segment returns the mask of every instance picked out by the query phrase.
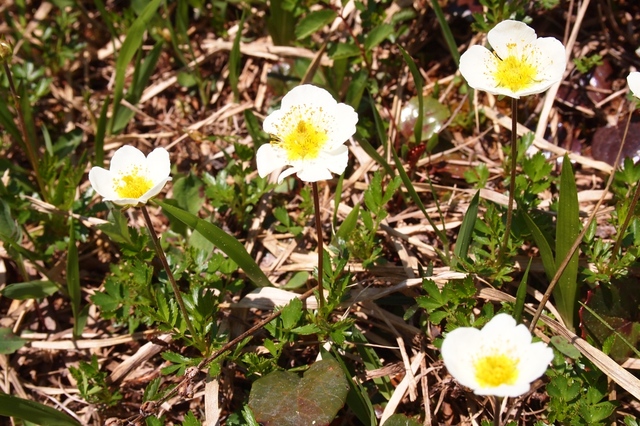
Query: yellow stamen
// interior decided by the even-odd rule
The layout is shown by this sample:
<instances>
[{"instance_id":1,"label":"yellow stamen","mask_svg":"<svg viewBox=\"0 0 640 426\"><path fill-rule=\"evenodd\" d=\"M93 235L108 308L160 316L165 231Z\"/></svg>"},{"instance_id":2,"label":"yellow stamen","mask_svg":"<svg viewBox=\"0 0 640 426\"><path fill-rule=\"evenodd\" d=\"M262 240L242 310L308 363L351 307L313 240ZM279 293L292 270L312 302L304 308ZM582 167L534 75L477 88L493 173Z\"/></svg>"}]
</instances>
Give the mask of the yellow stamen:
<instances>
[{"instance_id":1,"label":"yellow stamen","mask_svg":"<svg viewBox=\"0 0 640 426\"><path fill-rule=\"evenodd\" d=\"M304 119L300 119L294 126L288 127L293 129L287 134L283 135L279 135L272 137L271 143L277 144L285 150L289 161L304 160L312 160L318 157L321 150L327 141L328 137L325 130L317 128L314 124ZM307 114L311 111L305 111Z\"/></svg>"},{"instance_id":2,"label":"yellow stamen","mask_svg":"<svg viewBox=\"0 0 640 426\"><path fill-rule=\"evenodd\" d=\"M518 377L518 364L519 360L515 359L503 354L496 354L483 357L475 361L474 365L476 378L481 387L496 387L504 384L511 385L515 383Z\"/></svg>"},{"instance_id":3,"label":"yellow stamen","mask_svg":"<svg viewBox=\"0 0 640 426\"><path fill-rule=\"evenodd\" d=\"M114 181L115 187L115 192L122 198L130 198L132 199L139 198L153 187L153 182L145 176L140 174L140 170L139 167L134 167L126 174L122 174L119 178Z\"/></svg>"},{"instance_id":4,"label":"yellow stamen","mask_svg":"<svg viewBox=\"0 0 640 426\"><path fill-rule=\"evenodd\" d=\"M498 64L494 76L498 86L505 87L516 93L526 89L535 84L538 73L537 67L526 58L510 55L505 58L498 60Z\"/></svg>"}]
</instances>

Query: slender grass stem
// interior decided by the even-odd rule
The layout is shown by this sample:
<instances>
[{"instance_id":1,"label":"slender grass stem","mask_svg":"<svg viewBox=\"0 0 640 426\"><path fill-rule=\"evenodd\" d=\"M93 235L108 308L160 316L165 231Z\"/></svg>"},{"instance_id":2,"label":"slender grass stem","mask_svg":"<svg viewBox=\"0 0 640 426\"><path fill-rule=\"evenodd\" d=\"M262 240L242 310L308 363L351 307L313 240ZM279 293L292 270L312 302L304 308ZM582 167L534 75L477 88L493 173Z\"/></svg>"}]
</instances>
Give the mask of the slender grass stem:
<instances>
[{"instance_id":1,"label":"slender grass stem","mask_svg":"<svg viewBox=\"0 0 640 426\"><path fill-rule=\"evenodd\" d=\"M45 192L45 186L39 171L38 157L35 151L35 144L31 139L27 130L26 124L12 76L10 67L6 61L3 65L8 81L11 94L13 98L20 128L22 135L27 156L33 169L38 187L46 200L48 198Z\"/></svg>"},{"instance_id":2,"label":"slender grass stem","mask_svg":"<svg viewBox=\"0 0 640 426\"><path fill-rule=\"evenodd\" d=\"M627 228L631 219L634 215L634 213L640 194L640 182L637 182L635 188L634 194L626 216L621 227L618 231L618 237L613 248L611 264L614 264L618 257L618 254ZM628 117L622 141L623 146L627 138L627 137L633 110L631 110ZM618 157L616 164L620 161ZM624 149L621 145L620 150Z\"/></svg>"},{"instance_id":3,"label":"slender grass stem","mask_svg":"<svg viewBox=\"0 0 640 426\"><path fill-rule=\"evenodd\" d=\"M504 237L502 247L500 251L500 260L503 260L508 248L508 244L510 236L512 222L516 172L517 162L517 107L518 101L516 98L512 98L512 119L511 142L511 166L510 175L509 196L507 210L507 214Z\"/></svg>"},{"instance_id":4,"label":"slender grass stem","mask_svg":"<svg viewBox=\"0 0 640 426\"><path fill-rule=\"evenodd\" d=\"M202 340L196 332L191 322L183 300L178 286L170 268L156 232L153 227L147 208L143 205L141 208L147 227L149 231L157 254L167 274L183 317L194 342L200 350L204 350L204 345Z\"/></svg>"},{"instance_id":5,"label":"slender grass stem","mask_svg":"<svg viewBox=\"0 0 640 426\"><path fill-rule=\"evenodd\" d=\"M324 252L323 245L322 227L318 188L317 182L312 182L313 195L315 212L315 220L318 245L317 249L318 251L318 308L319 312L322 312L325 304L324 297L323 274L323 256Z\"/></svg>"}]
</instances>

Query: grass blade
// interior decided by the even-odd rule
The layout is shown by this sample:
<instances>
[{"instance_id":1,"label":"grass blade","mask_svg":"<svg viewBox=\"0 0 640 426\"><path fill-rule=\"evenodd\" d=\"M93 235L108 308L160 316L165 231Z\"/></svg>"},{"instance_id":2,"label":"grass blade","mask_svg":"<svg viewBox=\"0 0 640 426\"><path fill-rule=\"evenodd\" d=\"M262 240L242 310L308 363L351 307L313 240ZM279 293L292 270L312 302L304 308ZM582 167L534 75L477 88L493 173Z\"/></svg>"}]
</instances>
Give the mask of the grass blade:
<instances>
[{"instance_id":1,"label":"grass blade","mask_svg":"<svg viewBox=\"0 0 640 426\"><path fill-rule=\"evenodd\" d=\"M0 394L0 415L10 417L21 419L38 425L57 426L77 426L81 425L76 420L64 413L53 408L34 401L24 399L8 395Z\"/></svg>"},{"instance_id":2,"label":"grass blade","mask_svg":"<svg viewBox=\"0 0 640 426\"><path fill-rule=\"evenodd\" d=\"M552 249L547 239L532 218L523 209L519 213L522 215L528 228L531 233L537 247L540 252L541 258L547 279L551 281L556 273L557 269Z\"/></svg>"},{"instance_id":3,"label":"grass blade","mask_svg":"<svg viewBox=\"0 0 640 426\"><path fill-rule=\"evenodd\" d=\"M458 66L460 57L455 40L451 31L451 30L438 1L436 0L431 0L431 4L435 13L444 37L452 57L454 61L456 66Z\"/></svg>"},{"instance_id":4,"label":"grass blade","mask_svg":"<svg viewBox=\"0 0 640 426\"><path fill-rule=\"evenodd\" d=\"M162 0L151 0L131 26L118 54L116 65L116 72L114 88L112 117L108 126L109 134L113 133L115 118L120 107L120 103L123 98L125 79L128 66L142 44L144 39L143 35L147 31L149 23L155 14Z\"/></svg>"},{"instance_id":5,"label":"grass blade","mask_svg":"<svg viewBox=\"0 0 640 426\"><path fill-rule=\"evenodd\" d=\"M163 47L163 43L157 43L145 59L141 64L137 61L131 86L128 91L126 99L130 104L135 105L139 102L145 88L154 71ZM117 110L117 115L114 119L112 131L118 133L123 130L134 116L135 112L128 108L121 108Z\"/></svg>"},{"instance_id":6,"label":"grass blade","mask_svg":"<svg viewBox=\"0 0 640 426\"><path fill-rule=\"evenodd\" d=\"M532 261L530 257L528 265L524 273L520 283L517 290L513 316L518 323L522 323L522 317L524 309L524 305L527 292L526 293L529 272Z\"/></svg>"},{"instance_id":7,"label":"grass blade","mask_svg":"<svg viewBox=\"0 0 640 426\"><path fill-rule=\"evenodd\" d=\"M229 71L229 82L233 90L235 103L239 101L239 92L238 85L239 81L240 65L241 54L240 49L240 42L242 38L242 33L247 14L247 10L243 9L242 15L238 26L238 30L233 42L232 48L229 55L228 69Z\"/></svg>"},{"instance_id":8,"label":"grass blade","mask_svg":"<svg viewBox=\"0 0 640 426\"><path fill-rule=\"evenodd\" d=\"M403 56L404 60L407 64L414 80L418 102L418 115L414 127L414 133L415 143L418 144L422 142L422 136L424 113L423 79L415 63L411 57L402 47L398 46Z\"/></svg>"},{"instance_id":9,"label":"grass blade","mask_svg":"<svg viewBox=\"0 0 640 426\"><path fill-rule=\"evenodd\" d=\"M448 248L449 244L446 234L433 222L429 216L423 203L414 187L399 158L393 147L390 147L398 172L404 184L406 190L414 202L420 209L429 223L433 228L438 238L443 244L445 252L437 251L440 258L447 264L450 262L450 256Z\"/></svg>"},{"instance_id":10,"label":"grass blade","mask_svg":"<svg viewBox=\"0 0 640 426\"><path fill-rule=\"evenodd\" d=\"M451 262L451 268L455 269L458 259L467 259L468 248L471 242L476 220L478 216L479 198L480 190L473 197L465 214L456 243L454 250L454 256Z\"/></svg>"},{"instance_id":11,"label":"grass blade","mask_svg":"<svg viewBox=\"0 0 640 426\"><path fill-rule=\"evenodd\" d=\"M260 287L271 286L271 282L239 241L215 225L179 208L155 199L155 203L162 207L167 214L182 222L191 228L198 231L208 240L233 260L245 273L254 284Z\"/></svg>"},{"instance_id":12,"label":"grass blade","mask_svg":"<svg viewBox=\"0 0 640 426\"><path fill-rule=\"evenodd\" d=\"M561 172L556 233L556 268L560 265L571 249L580 232L579 209L576 184L569 156L565 155ZM574 329L577 312L577 285L578 263L578 250L573 255L553 292L558 309L569 329Z\"/></svg>"}]
</instances>

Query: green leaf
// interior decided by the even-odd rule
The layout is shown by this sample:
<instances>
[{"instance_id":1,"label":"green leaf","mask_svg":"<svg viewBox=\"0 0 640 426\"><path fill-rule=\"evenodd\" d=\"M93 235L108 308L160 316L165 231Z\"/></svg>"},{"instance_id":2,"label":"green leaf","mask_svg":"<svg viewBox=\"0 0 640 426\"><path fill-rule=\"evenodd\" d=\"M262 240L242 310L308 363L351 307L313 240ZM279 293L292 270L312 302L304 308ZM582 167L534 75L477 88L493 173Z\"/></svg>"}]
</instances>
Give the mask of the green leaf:
<instances>
[{"instance_id":1,"label":"green leaf","mask_svg":"<svg viewBox=\"0 0 640 426\"><path fill-rule=\"evenodd\" d=\"M581 355L580 351L570 342L566 338L562 336L554 336L550 339L550 343L559 351L563 354L575 360L579 359Z\"/></svg>"},{"instance_id":2,"label":"green leaf","mask_svg":"<svg viewBox=\"0 0 640 426\"><path fill-rule=\"evenodd\" d=\"M524 309L524 305L527 293L527 286L528 276L532 261L530 257L529 262L518 287L514 309L513 316L517 323L522 323L522 316Z\"/></svg>"},{"instance_id":3,"label":"green leaf","mask_svg":"<svg viewBox=\"0 0 640 426\"><path fill-rule=\"evenodd\" d=\"M301 287L308 281L309 277L309 272L305 271L297 271L282 288L285 289L296 289Z\"/></svg>"},{"instance_id":4,"label":"green leaf","mask_svg":"<svg viewBox=\"0 0 640 426\"><path fill-rule=\"evenodd\" d=\"M369 342L365 336L365 335L353 326L351 340L355 345L358 352L367 371L372 371L383 367L383 363L375 349L369 346ZM395 388L389 376L375 377L373 380L380 395L388 401L392 396Z\"/></svg>"},{"instance_id":5,"label":"green leaf","mask_svg":"<svg viewBox=\"0 0 640 426\"><path fill-rule=\"evenodd\" d=\"M282 308L281 318L282 320L282 325L285 330L290 330L295 326L302 316L303 310L302 311L303 305L301 300L297 298L293 298L286 306Z\"/></svg>"},{"instance_id":6,"label":"green leaf","mask_svg":"<svg viewBox=\"0 0 640 426\"><path fill-rule=\"evenodd\" d=\"M295 373L283 371L275 371L257 380L253 384L249 398L249 405L259 423L283 426L314 425L329 425L345 402L349 386L344 374L338 362L329 356L325 359L316 362L307 370L302 379Z\"/></svg>"},{"instance_id":7,"label":"green leaf","mask_svg":"<svg viewBox=\"0 0 640 426\"><path fill-rule=\"evenodd\" d=\"M189 173L189 174L176 180L173 185L173 198L177 201L178 207L194 215L198 213L201 207L204 202L204 198L200 195L203 185L202 181L196 177L193 173Z\"/></svg>"},{"instance_id":8,"label":"green leaf","mask_svg":"<svg viewBox=\"0 0 640 426\"><path fill-rule=\"evenodd\" d=\"M182 423L182 426L201 426L201 422L199 421L191 411L189 411L185 417Z\"/></svg>"},{"instance_id":9,"label":"green leaf","mask_svg":"<svg viewBox=\"0 0 640 426\"><path fill-rule=\"evenodd\" d=\"M297 41L308 37L326 25L332 22L337 16L336 12L330 9L319 10L311 12L301 19L295 29L295 34Z\"/></svg>"},{"instance_id":10,"label":"green leaf","mask_svg":"<svg viewBox=\"0 0 640 426\"><path fill-rule=\"evenodd\" d=\"M270 0L269 14L266 19L267 27L270 36L271 36L274 45L283 46L290 45L295 36L294 31L295 17L293 11L287 8L289 1L287 0Z\"/></svg>"},{"instance_id":11,"label":"green leaf","mask_svg":"<svg viewBox=\"0 0 640 426\"><path fill-rule=\"evenodd\" d=\"M414 127L414 139L416 143L420 143L422 140L422 135L424 115L424 102L422 86L423 86L423 78L415 63L408 53L401 47L399 47L404 59L408 66L412 75L416 89L418 104L418 115Z\"/></svg>"},{"instance_id":12,"label":"green leaf","mask_svg":"<svg viewBox=\"0 0 640 426\"><path fill-rule=\"evenodd\" d=\"M369 51L378 45L392 34L393 34L394 30L393 26L389 24L382 24L375 27L369 31L365 39L364 43L364 47L367 52Z\"/></svg>"},{"instance_id":13,"label":"green leaf","mask_svg":"<svg viewBox=\"0 0 640 426\"><path fill-rule=\"evenodd\" d=\"M104 143L108 120L108 112L111 99L110 95L107 96L103 103L96 125L94 144L94 159L93 166L104 167Z\"/></svg>"},{"instance_id":14,"label":"green leaf","mask_svg":"<svg viewBox=\"0 0 640 426\"><path fill-rule=\"evenodd\" d=\"M361 50L355 45L350 43L339 43L333 47L329 51L329 57L335 61L337 60L349 58L358 56L361 54Z\"/></svg>"},{"instance_id":15,"label":"green leaf","mask_svg":"<svg viewBox=\"0 0 640 426\"><path fill-rule=\"evenodd\" d=\"M528 228L531 233L540 253L543 266L547 279L551 280L557 271L553 252L549 243L540 229L528 213L523 210L518 211L523 217Z\"/></svg>"},{"instance_id":16,"label":"green leaf","mask_svg":"<svg viewBox=\"0 0 640 426\"><path fill-rule=\"evenodd\" d=\"M348 241L351 235L356 228L360 210L360 205L358 202L353 208L351 212L349 213L336 232L335 237L337 240Z\"/></svg>"},{"instance_id":17,"label":"green leaf","mask_svg":"<svg viewBox=\"0 0 640 426\"><path fill-rule=\"evenodd\" d=\"M556 268L562 263L579 235L580 230L579 207L576 184L569 156L565 155L560 178L560 187L558 205L558 214L556 232ZM578 283L577 279L578 271L578 250L576 250L559 280L553 292L558 310L569 329L574 329L577 312Z\"/></svg>"},{"instance_id":18,"label":"green leaf","mask_svg":"<svg viewBox=\"0 0 640 426\"><path fill-rule=\"evenodd\" d=\"M199 232L242 268L247 276L252 280L254 284L260 287L271 286L271 283L265 274L249 254L241 243L232 236L228 234L215 225L179 208L158 200L154 200L155 203L162 207L164 211L193 229Z\"/></svg>"},{"instance_id":19,"label":"green leaf","mask_svg":"<svg viewBox=\"0 0 640 426\"><path fill-rule=\"evenodd\" d=\"M402 414L394 414L385 421L384 426L421 426L422 423L417 422L417 421L406 416Z\"/></svg>"},{"instance_id":20,"label":"green leaf","mask_svg":"<svg viewBox=\"0 0 640 426\"><path fill-rule=\"evenodd\" d=\"M10 206L4 200L0 199L0 239L6 242L17 242L20 234L20 231L13 217L12 216Z\"/></svg>"},{"instance_id":21,"label":"green leaf","mask_svg":"<svg viewBox=\"0 0 640 426\"><path fill-rule=\"evenodd\" d=\"M472 240L473 231L475 227L475 223L478 216L479 198L480 191L477 191L470 203L461 225L460 229L454 250L454 256L451 263L451 268L455 269L458 258L459 259L467 260L468 248Z\"/></svg>"},{"instance_id":22,"label":"green leaf","mask_svg":"<svg viewBox=\"0 0 640 426\"><path fill-rule=\"evenodd\" d=\"M21 348L28 341L15 335L10 328L0 328L0 354L10 354Z\"/></svg>"},{"instance_id":23,"label":"green leaf","mask_svg":"<svg viewBox=\"0 0 640 426\"><path fill-rule=\"evenodd\" d=\"M41 404L37 402L15 397L13 396L0 394L0 415L19 419L39 425L54 426L79 426L80 424L74 419L66 414L51 407Z\"/></svg>"},{"instance_id":24,"label":"green leaf","mask_svg":"<svg viewBox=\"0 0 640 426\"><path fill-rule=\"evenodd\" d=\"M135 71L131 85L127 93L126 99L130 104L135 105L139 102L149 81L155 70L158 61L162 52L163 47L163 43L157 43L149 53L145 59L141 64L136 63ZM117 116L113 119L112 133L118 133L123 130L135 115L135 111L129 108L121 108L117 110Z\"/></svg>"},{"instance_id":25,"label":"green leaf","mask_svg":"<svg viewBox=\"0 0 640 426\"><path fill-rule=\"evenodd\" d=\"M247 16L247 9L244 8L238 27L239 29L234 39L231 51L230 51L228 64L229 74L229 82L234 94L234 98L236 102L239 100L239 91L238 86L240 70L240 62L241 56L240 47L240 43L242 36L244 24Z\"/></svg>"},{"instance_id":26,"label":"green leaf","mask_svg":"<svg viewBox=\"0 0 640 426\"><path fill-rule=\"evenodd\" d=\"M54 282L46 280L40 280L36 281L32 281L12 284L7 285L4 289L0 290L0 294L8 298L17 300L38 299L46 297L54 293L58 290L58 286Z\"/></svg>"},{"instance_id":27,"label":"green leaf","mask_svg":"<svg viewBox=\"0 0 640 426\"><path fill-rule=\"evenodd\" d=\"M156 12L162 0L151 0L146 6L142 12L127 31L127 35L118 54L116 62L116 70L115 82L113 91L114 95L112 116L109 128L111 133L114 128L115 118L120 107L120 103L123 98L125 79L128 67L144 40L144 34L148 29L149 24Z\"/></svg>"}]
</instances>

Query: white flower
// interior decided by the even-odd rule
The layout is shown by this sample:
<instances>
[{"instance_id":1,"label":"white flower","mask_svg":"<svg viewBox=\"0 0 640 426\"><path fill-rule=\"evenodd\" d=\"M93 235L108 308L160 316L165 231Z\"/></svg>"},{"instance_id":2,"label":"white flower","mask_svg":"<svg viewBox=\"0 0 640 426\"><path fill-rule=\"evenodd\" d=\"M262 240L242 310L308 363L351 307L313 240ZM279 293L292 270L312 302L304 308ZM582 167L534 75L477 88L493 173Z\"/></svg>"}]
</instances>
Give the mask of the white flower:
<instances>
[{"instance_id":1,"label":"white flower","mask_svg":"<svg viewBox=\"0 0 640 426\"><path fill-rule=\"evenodd\" d=\"M282 100L280 109L267 116L263 124L264 131L272 135L271 143L263 145L259 148L256 157L259 176L263 177L280 168L290 166L279 175L278 182L295 173L303 181L314 182L331 178L331 173L342 174L348 163L348 150L344 143L355 133L358 116L352 107L342 103L337 103L328 91L312 85L301 85L290 91Z\"/></svg>"},{"instance_id":2,"label":"white flower","mask_svg":"<svg viewBox=\"0 0 640 426\"><path fill-rule=\"evenodd\" d=\"M553 350L542 342L532 343L531 334L523 324L517 325L515 320L507 314L498 314L480 330L470 327L460 327L448 333L443 342L441 351L444 362L450 374L461 384L471 389L478 395L491 395L501 397L516 397L527 392L532 382L544 374L553 357Z\"/></svg>"},{"instance_id":3,"label":"white flower","mask_svg":"<svg viewBox=\"0 0 640 426\"><path fill-rule=\"evenodd\" d=\"M167 182L171 180L169 155L165 148L157 148L146 157L140 150L131 146L121 146L112 157L109 170L99 167L93 167L89 173L89 179L94 190L106 200L122 206L145 204L151 198L157 195Z\"/></svg>"},{"instance_id":4,"label":"white flower","mask_svg":"<svg viewBox=\"0 0 640 426\"><path fill-rule=\"evenodd\" d=\"M472 46L461 56L459 65L460 71L471 87L488 92L495 95L504 95L514 98L543 92L555 83L561 80L566 67L565 49L561 42L553 37L537 38L534 30L522 22L510 20L505 20L488 32L487 40L493 49L493 53L483 46L476 45Z\"/></svg>"},{"instance_id":5,"label":"white flower","mask_svg":"<svg viewBox=\"0 0 640 426\"><path fill-rule=\"evenodd\" d=\"M627 76L627 81L629 88L634 96L639 97L640 97L640 72L632 72Z\"/></svg>"}]
</instances>

